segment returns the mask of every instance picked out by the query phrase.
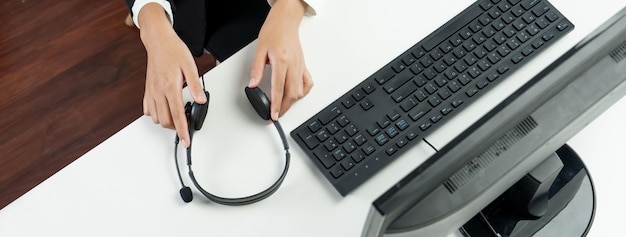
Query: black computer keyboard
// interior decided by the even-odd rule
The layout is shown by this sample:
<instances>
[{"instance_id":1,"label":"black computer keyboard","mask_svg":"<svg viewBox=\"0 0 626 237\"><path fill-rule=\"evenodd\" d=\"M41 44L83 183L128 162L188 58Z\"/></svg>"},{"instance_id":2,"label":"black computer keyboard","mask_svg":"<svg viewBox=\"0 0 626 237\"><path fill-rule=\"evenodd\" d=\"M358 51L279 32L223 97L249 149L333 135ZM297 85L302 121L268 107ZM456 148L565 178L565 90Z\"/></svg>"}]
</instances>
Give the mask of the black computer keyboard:
<instances>
[{"instance_id":1,"label":"black computer keyboard","mask_svg":"<svg viewBox=\"0 0 626 237\"><path fill-rule=\"evenodd\" d=\"M368 179L461 110L497 84L559 38L573 29L574 25L546 0L480 0L470 6L434 32L404 52L293 130L290 134L316 166L343 197Z\"/></svg>"}]
</instances>

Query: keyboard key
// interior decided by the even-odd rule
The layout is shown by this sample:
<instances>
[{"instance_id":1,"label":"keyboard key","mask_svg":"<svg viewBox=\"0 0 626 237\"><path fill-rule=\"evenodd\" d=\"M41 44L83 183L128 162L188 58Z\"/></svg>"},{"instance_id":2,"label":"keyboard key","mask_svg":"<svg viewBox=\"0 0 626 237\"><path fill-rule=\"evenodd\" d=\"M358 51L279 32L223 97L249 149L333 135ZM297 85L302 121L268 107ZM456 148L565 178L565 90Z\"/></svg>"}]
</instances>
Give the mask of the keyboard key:
<instances>
[{"instance_id":1,"label":"keyboard key","mask_svg":"<svg viewBox=\"0 0 626 237\"><path fill-rule=\"evenodd\" d=\"M498 69L498 73L503 74L509 70L509 67L505 65L506 66L503 66Z\"/></svg>"},{"instance_id":2,"label":"keyboard key","mask_svg":"<svg viewBox=\"0 0 626 237\"><path fill-rule=\"evenodd\" d=\"M366 155L361 152L357 152L353 154L352 153L351 159L352 157L352 160L356 162L357 163L358 163L365 159Z\"/></svg>"},{"instance_id":3,"label":"keyboard key","mask_svg":"<svg viewBox=\"0 0 626 237\"><path fill-rule=\"evenodd\" d=\"M381 131L379 126L375 125L370 126L368 129L365 130L367 131L369 135L373 136L377 134Z\"/></svg>"},{"instance_id":4,"label":"keyboard key","mask_svg":"<svg viewBox=\"0 0 626 237\"><path fill-rule=\"evenodd\" d=\"M424 50L420 48L421 49L418 49L414 51L413 50L411 54L417 59L419 59L425 55L425 51Z\"/></svg>"},{"instance_id":5,"label":"keyboard key","mask_svg":"<svg viewBox=\"0 0 626 237\"><path fill-rule=\"evenodd\" d=\"M353 125L351 124L347 126L344 131L350 136L354 136L357 132L358 134L358 129Z\"/></svg>"},{"instance_id":6,"label":"keyboard key","mask_svg":"<svg viewBox=\"0 0 626 237\"><path fill-rule=\"evenodd\" d=\"M535 5L541 1L539 0L524 0L523 2L522 0L521 6L526 10L528 10Z\"/></svg>"},{"instance_id":7,"label":"keyboard key","mask_svg":"<svg viewBox=\"0 0 626 237\"><path fill-rule=\"evenodd\" d=\"M504 14L502 18L501 18L504 23L509 24L512 22L516 19L514 15L512 14L514 13L508 12Z\"/></svg>"},{"instance_id":8,"label":"keyboard key","mask_svg":"<svg viewBox=\"0 0 626 237\"><path fill-rule=\"evenodd\" d=\"M389 126L390 124L391 126L391 121L389 119L385 118L379 120L375 123L381 128L385 128Z\"/></svg>"},{"instance_id":9,"label":"keyboard key","mask_svg":"<svg viewBox=\"0 0 626 237\"><path fill-rule=\"evenodd\" d=\"M332 154L333 158L337 161L341 161L342 160L347 156L345 152L341 149L338 149L334 150Z\"/></svg>"},{"instance_id":10,"label":"keyboard key","mask_svg":"<svg viewBox=\"0 0 626 237\"><path fill-rule=\"evenodd\" d=\"M418 134L416 130L411 130L413 131L409 131L409 133L407 133L406 137L411 141L418 137Z\"/></svg>"},{"instance_id":11,"label":"keyboard key","mask_svg":"<svg viewBox=\"0 0 626 237\"><path fill-rule=\"evenodd\" d=\"M350 141L342 145L343 150L344 150L348 153L350 153L357 149L359 147L356 144Z\"/></svg>"},{"instance_id":12,"label":"keyboard key","mask_svg":"<svg viewBox=\"0 0 626 237\"><path fill-rule=\"evenodd\" d=\"M393 146L389 146L385 151L387 155L393 155L397 150L397 148Z\"/></svg>"},{"instance_id":13,"label":"keyboard key","mask_svg":"<svg viewBox=\"0 0 626 237\"><path fill-rule=\"evenodd\" d=\"M395 110L393 110L393 111L387 114L387 119L388 117L391 121L395 121L400 118L401 115Z\"/></svg>"},{"instance_id":14,"label":"keyboard key","mask_svg":"<svg viewBox=\"0 0 626 237\"><path fill-rule=\"evenodd\" d=\"M431 109L431 107L426 105L427 104L420 104L420 106L416 107L409 112L409 116L413 121L417 121L418 120L428 113Z\"/></svg>"},{"instance_id":15,"label":"keyboard key","mask_svg":"<svg viewBox=\"0 0 626 237\"><path fill-rule=\"evenodd\" d=\"M367 99L361 103L360 106L366 111L373 107L374 106L371 100L369 99Z\"/></svg>"},{"instance_id":16,"label":"keyboard key","mask_svg":"<svg viewBox=\"0 0 626 237\"><path fill-rule=\"evenodd\" d=\"M352 97L353 98L357 101L361 101L364 97L365 99L366 94L364 94L364 91L358 89L353 92Z\"/></svg>"},{"instance_id":17,"label":"keyboard key","mask_svg":"<svg viewBox=\"0 0 626 237\"><path fill-rule=\"evenodd\" d=\"M322 130L320 131L315 135L319 142L323 142L327 140L330 136L325 130Z\"/></svg>"},{"instance_id":18,"label":"keyboard key","mask_svg":"<svg viewBox=\"0 0 626 237\"><path fill-rule=\"evenodd\" d=\"M354 142L359 146L363 145L367 140L366 139L362 134L359 134L353 138Z\"/></svg>"},{"instance_id":19,"label":"keyboard key","mask_svg":"<svg viewBox=\"0 0 626 237\"><path fill-rule=\"evenodd\" d=\"M321 113L319 117L319 121L324 125L328 124L331 121L342 113L341 109L339 107L335 106Z\"/></svg>"},{"instance_id":20,"label":"keyboard key","mask_svg":"<svg viewBox=\"0 0 626 237\"><path fill-rule=\"evenodd\" d=\"M313 122L309 123L308 127L310 131L314 133L318 131L318 130L322 128L322 125L316 121L311 121Z\"/></svg>"},{"instance_id":21,"label":"keyboard key","mask_svg":"<svg viewBox=\"0 0 626 237\"><path fill-rule=\"evenodd\" d=\"M409 127L409 123L406 120L402 119L400 120L395 124L398 128L398 129L402 131Z\"/></svg>"},{"instance_id":22,"label":"keyboard key","mask_svg":"<svg viewBox=\"0 0 626 237\"><path fill-rule=\"evenodd\" d=\"M461 85L455 81L451 81L448 85L448 87L452 93L454 93L461 89Z\"/></svg>"},{"instance_id":23,"label":"keyboard key","mask_svg":"<svg viewBox=\"0 0 626 237\"><path fill-rule=\"evenodd\" d=\"M547 19L542 18L538 19L535 23L540 29L545 29L549 24L550 23L545 20Z\"/></svg>"},{"instance_id":24,"label":"keyboard key","mask_svg":"<svg viewBox=\"0 0 626 237\"><path fill-rule=\"evenodd\" d=\"M491 8L492 6L493 8L493 4L490 2L488 1L484 1L480 3L480 7L484 10L487 10Z\"/></svg>"},{"instance_id":25,"label":"keyboard key","mask_svg":"<svg viewBox=\"0 0 626 237\"><path fill-rule=\"evenodd\" d=\"M546 18L550 21L553 22L557 20L558 18L559 20L559 16L557 15L553 12L549 12L546 14Z\"/></svg>"},{"instance_id":26,"label":"keyboard key","mask_svg":"<svg viewBox=\"0 0 626 237\"><path fill-rule=\"evenodd\" d=\"M393 66L392 64L392 68L394 72L398 73L402 71L406 68L406 65L401 61L396 62Z\"/></svg>"},{"instance_id":27,"label":"keyboard key","mask_svg":"<svg viewBox=\"0 0 626 237\"><path fill-rule=\"evenodd\" d=\"M400 108L405 112L409 111L410 110L416 105L417 105L417 101L412 98L410 98L400 103Z\"/></svg>"},{"instance_id":28,"label":"keyboard key","mask_svg":"<svg viewBox=\"0 0 626 237\"><path fill-rule=\"evenodd\" d=\"M337 120L337 123L342 127L344 127L350 123L350 121L347 117L346 115L344 115L340 116Z\"/></svg>"},{"instance_id":29,"label":"keyboard key","mask_svg":"<svg viewBox=\"0 0 626 237\"><path fill-rule=\"evenodd\" d=\"M362 90L367 94L371 94L374 90L375 92L375 86L371 83L367 83L366 85L362 87Z\"/></svg>"},{"instance_id":30,"label":"keyboard key","mask_svg":"<svg viewBox=\"0 0 626 237\"><path fill-rule=\"evenodd\" d=\"M387 84L383 86L384 90L388 93L391 93L400 87L407 82L412 79L413 75L410 71L406 71L399 74L395 77L390 80Z\"/></svg>"},{"instance_id":31,"label":"keyboard key","mask_svg":"<svg viewBox=\"0 0 626 237\"><path fill-rule=\"evenodd\" d=\"M335 136L335 140L340 144L341 144L348 140L349 138L345 132L343 132L339 133L339 134Z\"/></svg>"},{"instance_id":32,"label":"keyboard key","mask_svg":"<svg viewBox=\"0 0 626 237\"><path fill-rule=\"evenodd\" d=\"M439 121L443 116L439 114L435 114L437 115L433 115L430 119L431 122L435 123Z\"/></svg>"},{"instance_id":33,"label":"keyboard key","mask_svg":"<svg viewBox=\"0 0 626 237\"><path fill-rule=\"evenodd\" d=\"M463 100L459 99L456 99L458 100L454 100L452 103L452 106L456 108L457 107L459 107L462 103L463 105Z\"/></svg>"},{"instance_id":34,"label":"keyboard key","mask_svg":"<svg viewBox=\"0 0 626 237\"><path fill-rule=\"evenodd\" d=\"M395 76L395 72L390 68L385 68L383 69L377 73L377 75L375 78L375 79L378 83L382 85L383 84L388 80Z\"/></svg>"},{"instance_id":35,"label":"keyboard key","mask_svg":"<svg viewBox=\"0 0 626 237\"><path fill-rule=\"evenodd\" d=\"M402 138L400 139L396 142L396 146L399 148L401 148L405 146L407 143L408 145L408 141L406 139Z\"/></svg>"},{"instance_id":36,"label":"keyboard key","mask_svg":"<svg viewBox=\"0 0 626 237\"><path fill-rule=\"evenodd\" d=\"M471 97L477 94L478 93L478 89L476 88L470 88L466 93L467 96Z\"/></svg>"},{"instance_id":37,"label":"keyboard key","mask_svg":"<svg viewBox=\"0 0 626 237\"><path fill-rule=\"evenodd\" d=\"M525 57L521 54L515 54L517 55L513 56L511 60L512 60L512 62L516 64L522 61Z\"/></svg>"},{"instance_id":38,"label":"keyboard key","mask_svg":"<svg viewBox=\"0 0 626 237\"><path fill-rule=\"evenodd\" d=\"M461 84L465 86L466 85L471 81L471 79L467 74L463 74L461 75L460 75L458 80Z\"/></svg>"},{"instance_id":39,"label":"keyboard key","mask_svg":"<svg viewBox=\"0 0 626 237\"><path fill-rule=\"evenodd\" d=\"M373 152L377 150L376 149L374 146L369 143L366 144L361 148L364 153L366 154L364 155L369 155L373 153Z\"/></svg>"},{"instance_id":40,"label":"keyboard key","mask_svg":"<svg viewBox=\"0 0 626 237\"><path fill-rule=\"evenodd\" d=\"M478 80L478 81L476 85L478 89L482 89L486 87L489 83L486 79L482 79Z\"/></svg>"},{"instance_id":41,"label":"keyboard key","mask_svg":"<svg viewBox=\"0 0 626 237\"><path fill-rule=\"evenodd\" d=\"M342 105L346 108L348 109L352 107L356 102L353 97L347 97L349 98L345 98L343 102L342 100Z\"/></svg>"},{"instance_id":42,"label":"keyboard key","mask_svg":"<svg viewBox=\"0 0 626 237\"><path fill-rule=\"evenodd\" d=\"M324 144L324 146L329 152L334 150L334 149L338 147L338 146L337 142L333 139L331 139L327 140Z\"/></svg>"},{"instance_id":43,"label":"keyboard key","mask_svg":"<svg viewBox=\"0 0 626 237\"><path fill-rule=\"evenodd\" d=\"M344 159L341 163L342 168L346 171L350 170L351 168L355 166L355 164L353 163L351 159Z\"/></svg>"},{"instance_id":44,"label":"keyboard key","mask_svg":"<svg viewBox=\"0 0 626 237\"><path fill-rule=\"evenodd\" d=\"M314 149L319 143L316 137L315 137L311 134L299 134L300 138L302 139L309 149Z\"/></svg>"},{"instance_id":45,"label":"keyboard key","mask_svg":"<svg viewBox=\"0 0 626 237\"><path fill-rule=\"evenodd\" d=\"M561 22L563 23L558 24L556 28L561 31L566 30L569 26L570 25L566 22Z\"/></svg>"},{"instance_id":46,"label":"keyboard key","mask_svg":"<svg viewBox=\"0 0 626 237\"><path fill-rule=\"evenodd\" d=\"M415 56L414 58L412 54L407 54L403 57L402 62L403 62L405 66L409 66L416 62Z\"/></svg>"},{"instance_id":47,"label":"keyboard key","mask_svg":"<svg viewBox=\"0 0 626 237\"><path fill-rule=\"evenodd\" d=\"M421 89L419 90L413 94L413 97L417 99L419 103L420 102L421 102L425 100L428 96L427 92L423 89Z\"/></svg>"},{"instance_id":48,"label":"keyboard key","mask_svg":"<svg viewBox=\"0 0 626 237\"><path fill-rule=\"evenodd\" d=\"M318 149L313 150L313 153L318 160L325 166L323 167L329 168L335 164L335 160L334 159L329 152L324 149L326 148L320 147L321 149L318 148Z\"/></svg>"},{"instance_id":49,"label":"keyboard key","mask_svg":"<svg viewBox=\"0 0 626 237\"><path fill-rule=\"evenodd\" d=\"M541 16L539 15L534 15L527 12L527 13L524 14L521 19L525 22L525 23L530 24L536 20L536 17L534 16Z\"/></svg>"},{"instance_id":50,"label":"keyboard key","mask_svg":"<svg viewBox=\"0 0 626 237\"><path fill-rule=\"evenodd\" d=\"M382 145L386 144L389 140L389 139L386 134L383 133L379 134L379 135L375 137L375 140L378 145Z\"/></svg>"},{"instance_id":51,"label":"keyboard key","mask_svg":"<svg viewBox=\"0 0 626 237\"><path fill-rule=\"evenodd\" d=\"M338 178L344 174L344 172L342 168L343 167L337 166L335 166L330 169L330 172L334 178Z\"/></svg>"}]
</instances>

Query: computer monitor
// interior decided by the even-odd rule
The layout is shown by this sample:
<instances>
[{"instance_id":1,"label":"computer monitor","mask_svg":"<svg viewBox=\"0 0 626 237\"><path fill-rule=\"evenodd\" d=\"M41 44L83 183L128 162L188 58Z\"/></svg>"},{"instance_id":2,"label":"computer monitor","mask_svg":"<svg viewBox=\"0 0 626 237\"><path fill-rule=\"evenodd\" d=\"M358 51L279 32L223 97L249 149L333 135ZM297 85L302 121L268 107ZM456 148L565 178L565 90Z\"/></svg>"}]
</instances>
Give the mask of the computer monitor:
<instances>
[{"instance_id":1,"label":"computer monitor","mask_svg":"<svg viewBox=\"0 0 626 237\"><path fill-rule=\"evenodd\" d=\"M361 236L393 236L408 233L412 236L445 236L460 227L501 194L545 160L596 117L626 94L626 7L610 19L523 86L398 182L373 202Z\"/></svg>"}]
</instances>

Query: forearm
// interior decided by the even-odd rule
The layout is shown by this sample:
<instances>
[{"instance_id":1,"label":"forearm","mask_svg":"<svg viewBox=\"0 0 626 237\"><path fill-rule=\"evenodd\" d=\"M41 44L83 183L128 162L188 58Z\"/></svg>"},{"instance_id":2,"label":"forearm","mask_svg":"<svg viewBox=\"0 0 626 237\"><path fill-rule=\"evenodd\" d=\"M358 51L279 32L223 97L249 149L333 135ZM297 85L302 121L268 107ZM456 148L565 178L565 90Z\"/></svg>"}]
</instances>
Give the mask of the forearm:
<instances>
[{"instance_id":1,"label":"forearm","mask_svg":"<svg viewBox=\"0 0 626 237\"><path fill-rule=\"evenodd\" d=\"M325 0L299 0L304 6L304 15L313 16L317 14L317 10L318 10ZM278 0L268 0L268 2L272 7Z\"/></svg>"},{"instance_id":2,"label":"forearm","mask_svg":"<svg viewBox=\"0 0 626 237\"><path fill-rule=\"evenodd\" d=\"M160 4L154 3L149 3L142 7L137 16L138 22L142 26L140 29L140 36L145 48L149 51L150 48L157 47L155 40L162 39L166 37L170 36L175 33L167 15Z\"/></svg>"},{"instance_id":3,"label":"forearm","mask_svg":"<svg viewBox=\"0 0 626 237\"><path fill-rule=\"evenodd\" d=\"M278 18L278 19L282 19L281 24L288 29L298 29L303 17L305 14L305 10L307 6L302 0L276 0L272 6L270 14Z\"/></svg>"},{"instance_id":4,"label":"forearm","mask_svg":"<svg viewBox=\"0 0 626 237\"><path fill-rule=\"evenodd\" d=\"M167 16L171 24L172 23L173 25L173 7L168 0L126 0L126 2L129 8L133 21L138 28L140 28L141 27L138 21L138 16L140 11L143 7L144 6L148 4L155 3L159 4L166 13Z\"/></svg>"}]
</instances>

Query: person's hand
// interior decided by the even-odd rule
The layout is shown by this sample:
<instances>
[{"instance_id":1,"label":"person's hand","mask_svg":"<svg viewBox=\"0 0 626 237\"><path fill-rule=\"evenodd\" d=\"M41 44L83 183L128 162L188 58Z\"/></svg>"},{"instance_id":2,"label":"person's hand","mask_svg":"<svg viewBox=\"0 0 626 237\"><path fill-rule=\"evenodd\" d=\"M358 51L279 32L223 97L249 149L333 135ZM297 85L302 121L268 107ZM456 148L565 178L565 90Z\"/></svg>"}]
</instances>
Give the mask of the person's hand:
<instances>
[{"instance_id":1,"label":"person's hand","mask_svg":"<svg viewBox=\"0 0 626 237\"><path fill-rule=\"evenodd\" d=\"M304 14L305 5L301 1L285 0L277 0L272 7L260 31L258 38L257 47L252 65L249 87L257 87L262 79L265 66L269 63L271 66L271 92L270 96L271 104L271 116L273 120L277 120L281 116L289 109L291 105L309 93L313 85L313 81L306 67L303 53L299 38L299 26Z\"/></svg>"},{"instance_id":2,"label":"person's hand","mask_svg":"<svg viewBox=\"0 0 626 237\"><path fill-rule=\"evenodd\" d=\"M195 103L204 104L207 99L199 79L195 62L189 50L181 39L177 36L160 5L152 3L144 6L138 14L141 38L147 52L147 66L145 91L143 101L143 113L151 117L154 123L166 128L175 128L178 136L183 142L185 147L190 147L190 137L182 99L182 90L185 80Z\"/></svg>"}]
</instances>

